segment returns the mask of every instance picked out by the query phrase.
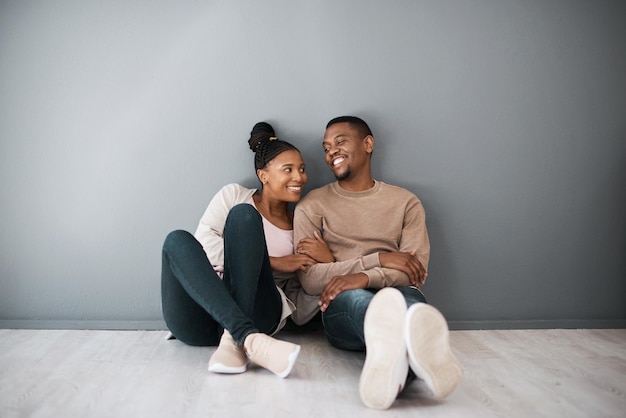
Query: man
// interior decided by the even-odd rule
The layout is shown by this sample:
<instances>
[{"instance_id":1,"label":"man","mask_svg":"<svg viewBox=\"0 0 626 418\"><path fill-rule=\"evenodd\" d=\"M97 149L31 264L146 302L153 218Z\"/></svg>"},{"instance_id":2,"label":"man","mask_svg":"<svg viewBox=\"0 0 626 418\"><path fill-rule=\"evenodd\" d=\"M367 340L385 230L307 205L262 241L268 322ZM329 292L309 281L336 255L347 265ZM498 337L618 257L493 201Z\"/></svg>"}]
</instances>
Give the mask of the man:
<instances>
[{"instance_id":1,"label":"man","mask_svg":"<svg viewBox=\"0 0 626 418\"><path fill-rule=\"evenodd\" d=\"M375 142L371 130L362 119L352 116L343 116L331 120L327 126L323 141L325 160L338 181L312 191L297 205L294 220L294 241L297 253L308 254L315 241L325 241L335 258L335 262L317 264L298 274L306 293L319 296L325 332L330 343L340 349L366 351L366 357L359 383L360 398L369 408L386 409L392 404L407 381L410 367L418 378L423 379L436 397L445 397L454 390L463 373L449 346L447 322L439 312L427 303L419 288L425 283L430 250L423 206L418 198L407 190L374 180L371 174L371 159Z\"/></svg>"}]
</instances>

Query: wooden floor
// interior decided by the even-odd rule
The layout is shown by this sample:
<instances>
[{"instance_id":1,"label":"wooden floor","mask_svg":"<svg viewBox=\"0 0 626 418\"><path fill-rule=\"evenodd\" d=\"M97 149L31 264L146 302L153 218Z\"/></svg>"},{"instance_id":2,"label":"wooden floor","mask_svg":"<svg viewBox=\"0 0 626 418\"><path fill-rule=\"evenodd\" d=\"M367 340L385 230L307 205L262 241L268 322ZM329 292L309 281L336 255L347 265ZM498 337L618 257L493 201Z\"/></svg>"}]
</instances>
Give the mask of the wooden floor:
<instances>
[{"instance_id":1,"label":"wooden floor","mask_svg":"<svg viewBox=\"0 0 626 418\"><path fill-rule=\"evenodd\" d=\"M167 341L163 331L0 330L0 417L315 417L383 416L388 417L626 417L626 330L551 330L453 331L451 337L453 348L464 367L465 375L458 389L445 400L434 400L421 382L413 382L388 411L369 410L362 405L358 397L357 384L364 357L362 353L343 352L330 347L321 332L302 334L282 332L280 338L300 343L303 348L293 372L287 379L281 379L262 369L254 368L243 374L227 376L207 373L206 365L215 348L189 347L175 340Z\"/></svg>"}]
</instances>

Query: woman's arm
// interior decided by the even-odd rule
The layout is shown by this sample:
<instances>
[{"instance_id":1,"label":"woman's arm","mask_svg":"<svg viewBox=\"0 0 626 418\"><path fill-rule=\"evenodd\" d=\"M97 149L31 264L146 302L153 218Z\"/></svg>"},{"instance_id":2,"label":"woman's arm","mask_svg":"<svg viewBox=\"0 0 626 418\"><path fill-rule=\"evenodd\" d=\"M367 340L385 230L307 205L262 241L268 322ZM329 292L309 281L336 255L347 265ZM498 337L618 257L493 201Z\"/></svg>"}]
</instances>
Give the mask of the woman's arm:
<instances>
[{"instance_id":1,"label":"woman's arm","mask_svg":"<svg viewBox=\"0 0 626 418\"><path fill-rule=\"evenodd\" d=\"M230 209L237 204L246 202L254 193L256 189L248 189L237 184L230 184L223 187L212 199L200 220L194 236L201 244L214 269L219 273L223 273L224 254L223 231Z\"/></svg>"},{"instance_id":2,"label":"woman's arm","mask_svg":"<svg viewBox=\"0 0 626 418\"><path fill-rule=\"evenodd\" d=\"M317 230L313 230L313 238L304 238L299 241L296 246L296 253L307 255L319 263L328 263L336 261L327 244L323 239Z\"/></svg>"}]
</instances>

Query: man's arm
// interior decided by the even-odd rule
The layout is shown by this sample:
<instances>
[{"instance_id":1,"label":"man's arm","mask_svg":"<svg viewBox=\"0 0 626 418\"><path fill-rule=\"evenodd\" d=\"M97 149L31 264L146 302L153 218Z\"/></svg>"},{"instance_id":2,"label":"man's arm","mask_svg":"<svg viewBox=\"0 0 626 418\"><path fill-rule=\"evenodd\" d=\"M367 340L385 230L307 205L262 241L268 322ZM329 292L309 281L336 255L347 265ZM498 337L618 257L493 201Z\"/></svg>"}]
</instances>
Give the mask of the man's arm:
<instances>
[{"instance_id":1,"label":"man's arm","mask_svg":"<svg viewBox=\"0 0 626 418\"><path fill-rule=\"evenodd\" d=\"M343 261L339 261L328 263L319 263L309 267L306 271L298 271L298 277L306 293L313 295L320 295L325 287L334 277L349 274L358 273L375 268L380 266L378 259L378 254L374 253L356 258ZM295 208L294 223L294 244L296 249L300 240L313 237L316 230L323 237L323 222L321 216L314 214L310 206L302 202Z\"/></svg>"},{"instance_id":2,"label":"man's arm","mask_svg":"<svg viewBox=\"0 0 626 418\"><path fill-rule=\"evenodd\" d=\"M303 287L306 292L311 295L320 295L326 286L334 277L346 275L350 274L363 273L371 269L371 264L367 263L373 262L377 263L378 257L378 253L367 256L343 261L339 261L331 263L319 263L309 267L306 271L298 271L298 277Z\"/></svg>"},{"instance_id":3,"label":"man's arm","mask_svg":"<svg viewBox=\"0 0 626 418\"><path fill-rule=\"evenodd\" d=\"M353 275L357 273L364 273L369 280L363 287L380 288L390 286L422 285L426 276L430 250L430 246L425 221L425 214L422 204L416 196L411 194L406 204L401 229L399 246L396 251L378 252L347 260L330 263L319 263L304 272L299 272L299 277L306 292L310 294L320 295L328 283L341 276ZM314 236L314 231L323 232L323 218L311 208L311 204L297 206L294 222L294 242L296 246L300 239ZM363 283L361 276L358 282Z\"/></svg>"},{"instance_id":4,"label":"man's arm","mask_svg":"<svg viewBox=\"0 0 626 418\"><path fill-rule=\"evenodd\" d=\"M399 245L398 250L379 253L379 262L381 267L367 272L370 280L369 287L378 288L390 286L401 286L414 285L419 287L425 283L427 272L430 250L430 245L425 220L425 212L421 202L416 196L411 194L411 198L407 202L404 213Z\"/></svg>"},{"instance_id":5,"label":"man's arm","mask_svg":"<svg viewBox=\"0 0 626 418\"><path fill-rule=\"evenodd\" d=\"M361 288L380 288L390 286L420 285L420 278L424 276L425 269L415 256L416 251L407 249L416 247L417 240L404 237L413 235L415 221L424 223L423 210L416 197L405 213L409 214L403 222L403 248L398 248L398 251L367 254L356 258L330 263L319 263L297 274L305 291L310 294L320 295L328 283L342 276L353 275L357 273L363 273L368 280L364 283L362 275L358 282L362 284ZM296 248L299 241L305 238L314 236L315 232L322 234L323 224L323 219L310 204L300 204L296 208L294 220L294 241Z\"/></svg>"},{"instance_id":6,"label":"man's arm","mask_svg":"<svg viewBox=\"0 0 626 418\"><path fill-rule=\"evenodd\" d=\"M400 251L405 251L412 252L414 256L420 263L424 271L424 277L427 273L430 253L430 244L426 224L426 217L424 208L420 200L413 194L412 198L407 205L404 218L404 222L402 230L402 236L400 242Z\"/></svg>"}]
</instances>

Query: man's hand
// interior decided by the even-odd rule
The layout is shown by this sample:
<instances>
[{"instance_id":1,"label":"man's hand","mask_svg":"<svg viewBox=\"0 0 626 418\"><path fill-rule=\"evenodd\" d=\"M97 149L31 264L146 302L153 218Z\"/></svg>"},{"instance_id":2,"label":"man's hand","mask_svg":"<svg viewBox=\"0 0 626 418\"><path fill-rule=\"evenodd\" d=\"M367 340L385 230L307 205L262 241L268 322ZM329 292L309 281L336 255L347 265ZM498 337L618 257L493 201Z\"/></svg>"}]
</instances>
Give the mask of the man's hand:
<instances>
[{"instance_id":1,"label":"man's hand","mask_svg":"<svg viewBox=\"0 0 626 418\"><path fill-rule=\"evenodd\" d=\"M364 273L357 273L343 276L336 276L326 285L320 296L320 299L318 303L322 312L326 310L329 304L342 292L348 290L366 288L369 282L368 276Z\"/></svg>"},{"instance_id":2,"label":"man's hand","mask_svg":"<svg viewBox=\"0 0 626 418\"><path fill-rule=\"evenodd\" d=\"M407 274L412 285L419 287L424 284L427 276L427 273L421 262L415 256L415 251L409 252L401 252L379 252L379 261L382 267L399 270Z\"/></svg>"},{"instance_id":3,"label":"man's hand","mask_svg":"<svg viewBox=\"0 0 626 418\"><path fill-rule=\"evenodd\" d=\"M318 232L319 231L314 231L314 238L304 238L300 240L297 246L296 251L297 254L304 254L321 263L335 262L335 259L328 247L326 243Z\"/></svg>"},{"instance_id":4,"label":"man's hand","mask_svg":"<svg viewBox=\"0 0 626 418\"><path fill-rule=\"evenodd\" d=\"M273 270L279 272L286 273L290 273L295 272L301 270L306 270L307 267L316 264L316 261L307 255L299 254L290 255L281 257L270 257L270 264Z\"/></svg>"}]
</instances>

